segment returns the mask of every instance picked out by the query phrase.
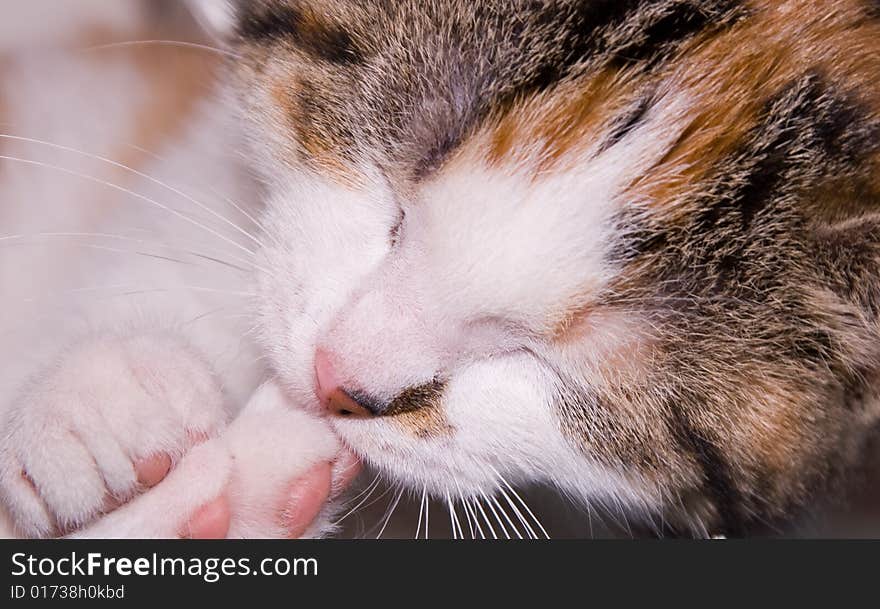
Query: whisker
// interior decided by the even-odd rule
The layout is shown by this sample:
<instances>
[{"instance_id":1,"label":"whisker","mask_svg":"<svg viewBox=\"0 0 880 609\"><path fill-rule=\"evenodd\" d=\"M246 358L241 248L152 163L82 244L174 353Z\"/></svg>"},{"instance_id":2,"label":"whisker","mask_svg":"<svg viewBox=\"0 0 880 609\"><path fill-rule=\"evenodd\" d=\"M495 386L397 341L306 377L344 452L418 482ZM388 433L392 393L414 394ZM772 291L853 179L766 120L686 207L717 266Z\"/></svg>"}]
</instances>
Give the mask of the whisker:
<instances>
[{"instance_id":1,"label":"whisker","mask_svg":"<svg viewBox=\"0 0 880 609\"><path fill-rule=\"evenodd\" d=\"M529 535L531 539L538 539L538 537L534 530L530 525L516 505L512 500L505 489L502 487L498 487L498 489L507 502L514 511L514 513Z\"/></svg>"},{"instance_id":2,"label":"whisker","mask_svg":"<svg viewBox=\"0 0 880 609\"><path fill-rule=\"evenodd\" d=\"M105 44L93 46L82 49L84 52L96 50L102 50L116 48L147 45L170 46L198 50L207 51L223 55L236 59L241 59L242 55L230 51L207 45L190 42L174 40L165 40L158 39L154 40L136 40Z\"/></svg>"},{"instance_id":3,"label":"whisker","mask_svg":"<svg viewBox=\"0 0 880 609\"><path fill-rule=\"evenodd\" d=\"M79 243L73 242L70 246L116 253L126 253L193 266L203 266L190 261L154 253L137 250L129 250L88 243ZM253 271L222 259L192 251L159 244L154 245L173 251L190 255L196 258L230 268L243 273L249 273ZM77 235L73 234L49 233L36 233L31 235L16 235L0 237L0 243L13 244L17 241L21 241L25 245L29 244L37 246L41 243L32 243L30 238L57 237L83 237L89 235L85 233ZM150 243L141 240L120 238L119 239L137 243L146 244ZM250 262L242 261L246 264L251 264ZM97 233L92 236L101 236ZM112 236L104 236L110 238Z\"/></svg>"},{"instance_id":4,"label":"whisker","mask_svg":"<svg viewBox=\"0 0 880 609\"><path fill-rule=\"evenodd\" d=\"M0 134L0 139L25 142L44 146L54 149L61 150L106 163L149 181L181 197L207 212L262 247L262 242L253 235L228 218L180 190L162 181L126 165L105 157L70 147L38 139L7 134Z\"/></svg>"},{"instance_id":5,"label":"whisker","mask_svg":"<svg viewBox=\"0 0 880 609\"><path fill-rule=\"evenodd\" d=\"M473 524L471 520L470 514L466 506L465 500L460 487L457 481L455 482L458 493L458 497L462 504L469 528L471 536L471 539L475 539L475 532Z\"/></svg>"},{"instance_id":6,"label":"whisker","mask_svg":"<svg viewBox=\"0 0 880 609\"><path fill-rule=\"evenodd\" d=\"M495 496L491 496L491 500L499 510L510 527L514 532L517 535L518 539L523 539L523 537L519 530L517 529L507 513L502 506Z\"/></svg>"},{"instance_id":7,"label":"whisker","mask_svg":"<svg viewBox=\"0 0 880 609\"><path fill-rule=\"evenodd\" d=\"M229 309L229 307L220 307L201 314L196 317L189 320L183 323L181 327L188 327L195 324L200 321L207 318L214 316L216 314ZM230 317L250 317L247 315L235 315Z\"/></svg>"},{"instance_id":8,"label":"whisker","mask_svg":"<svg viewBox=\"0 0 880 609\"><path fill-rule=\"evenodd\" d=\"M421 528L422 521L424 513L424 505L426 498L426 486L423 486L423 490L421 496L419 504L419 512L417 525L414 539L418 539ZM427 537L427 531L426 533L426 539Z\"/></svg>"},{"instance_id":9,"label":"whisker","mask_svg":"<svg viewBox=\"0 0 880 609\"><path fill-rule=\"evenodd\" d=\"M623 520L623 523L630 539L634 539L634 535L629 523L626 511L623 504L618 496L616 494L611 496L616 509Z\"/></svg>"},{"instance_id":10,"label":"whisker","mask_svg":"<svg viewBox=\"0 0 880 609\"><path fill-rule=\"evenodd\" d=\"M494 472L496 476L518 501L541 530L546 539L550 539L550 537L542 524L519 494L515 490L497 470L493 466L489 465L490 469Z\"/></svg>"},{"instance_id":11,"label":"whisker","mask_svg":"<svg viewBox=\"0 0 880 609\"><path fill-rule=\"evenodd\" d=\"M466 506L465 506L463 498L461 498L462 503L462 507L466 517L471 537L471 539L476 539L476 535L473 523L471 519L471 516Z\"/></svg>"},{"instance_id":12,"label":"whisker","mask_svg":"<svg viewBox=\"0 0 880 609\"><path fill-rule=\"evenodd\" d=\"M457 527L459 536L460 539L464 539L464 536L462 527L461 522L455 507L455 503L450 497L450 505L454 518L455 523Z\"/></svg>"},{"instance_id":13,"label":"whisker","mask_svg":"<svg viewBox=\"0 0 880 609\"><path fill-rule=\"evenodd\" d=\"M334 526L338 525L361 507L369 498L378 487L380 480L380 476L378 473L373 480L364 491L362 491L359 495L352 499L352 502L357 501L358 497L366 494L360 502L343 516L334 522Z\"/></svg>"},{"instance_id":14,"label":"whisker","mask_svg":"<svg viewBox=\"0 0 880 609\"><path fill-rule=\"evenodd\" d=\"M97 245L93 243L71 243L71 247L77 247L120 254L131 254L168 262L172 262L189 266L202 266L190 261L154 253L135 250L127 250L105 245ZM209 262L213 262L234 269L243 273L249 273L249 270L222 260L208 256L204 256L192 254ZM27 243L27 239L21 239ZM0 241L5 240L0 237ZM32 245L41 245L37 243Z\"/></svg>"},{"instance_id":15,"label":"whisker","mask_svg":"<svg viewBox=\"0 0 880 609\"><path fill-rule=\"evenodd\" d=\"M369 507L375 504L381 500L387 495L395 490L396 486L388 486L385 490L376 497L364 505L363 505L361 509L365 510ZM372 530L375 530L375 525Z\"/></svg>"},{"instance_id":16,"label":"whisker","mask_svg":"<svg viewBox=\"0 0 880 609\"><path fill-rule=\"evenodd\" d=\"M44 295L45 299L53 298L58 296L106 290L125 289L132 287L130 284L110 284L112 285L100 286L91 286L74 288L57 292L49 292ZM27 298L22 300L22 302L34 302L40 300L36 298Z\"/></svg>"},{"instance_id":17,"label":"whisker","mask_svg":"<svg viewBox=\"0 0 880 609\"><path fill-rule=\"evenodd\" d=\"M485 523L489 529L493 539L499 539L485 511L481 502L478 497L474 496L474 502L482 515Z\"/></svg>"},{"instance_id":18,"label":"whisker","mask_svg":"<svg viewBox=\"0 0 880 609\"><path fill-rule=\"evenodd\" d=\"M473 500L463 499L466 508L470 513L473 518L474 524L479 534L481 539L486 539L484 532L478 518L476 511L471 502Z\"/></svg>"},{"instance_id":19,"label":"whisker","mask_svg":"<svg viewBox=\"0 0 880 609\"><path fill-rule=\"evenodd\" d=\"M277 244L281 244L280 240L274 234L270 234L266 227L260 220L230 198L220 193L214 187L206 186L211 194L236 210L260 230L263 234L270 235ZM165 157L140 146L133 144L127 144L129 147L158 161L163 162L168 161Z\"/></svg>"},{"instance_id":20,"label":"whisker","mask_svg":"<svg viewBox=\"0 0 880 609\"><path fill-rule=\"evenodd\" d=\"M130 254L159 260L169 262L191 266L197 266L193 262L167 256L135 250L128 250L93 244L74 243L70 246L101 251L106 251L116 253Z\"/></svg>"},{"instance_id":21,"label":"whisker","mask_svg":"<svg viewBox=\"0 0 880 609\"><path fill-rule=\"evenodd\" d=\"M458 532L456 528L456 520L457 520L453 506L448 491L446 495L447 504L449 513L453 539L459 539Z\"/></svg>"},{"instance_id":22,"label":"whisker","mask_svg":"<svg viewBox=\"0 0 880 609\"><path fill-rule=\"evenodd\" d=\"M258 295L253 292L229 290L204 286L181 285L170 288L153 288L141 290L134 292L128 292L125 294L141 294L155 292L193 291L198 292L218 294L243 297L248 298L252 298Z\"/></svg>"},{"instance_id":23,"label":"whisker","mask_svg":"<svg viewBox=\"0 0 880 609\"><path fill-rule=\"evenodd\" d=\"M404 488L401 486L394 499L393 500L393 504L389 511L382 527L377 535L376 540L381 538L389 523L394 512L398 506L399 503L404 492Z\"/></svg>"},{"instance_id":24,"label":"whisker","mask_svg":"<svg viewBox=\"0 0 880 609\"><path fill-rule=\"evenodd\" d=\"M491 501L485 494L485 493L480 492L486 502L487 506L492 513L499 527L507 539L511 539L511 538L503 522L499 516L493 505Z\"/></svg>"},{"instance_id":25,"label":"whisker","mask_svg":"<svg viewBox=\"0 0 880 609\"><path fill-rule=\"evenodd\" d=\"M429 520L430 504L430 500L426 495L425 502L425 539L428 539L429 533Z\"/></svg>"},{"instance_id":26,"label":"whisker","mask_svg":"<svg viewBox=\"0 0 880 609\"><path fill-rule=\"evenodd\" d=\"M96 183L129 195L174 215L245 252L250 256L254 256L256 252L238 243L205 225L182 213L145 196L111 182L59 166L48 163L6 155L0 155L0 159L51 169L86 180Z\"/></svg>"},{"instance_id":27,"label":"whisker","mask_svg":"<svg viewBox=\"0 0 880 609\"><path fill-rule=\"evenodd\" d=\"M116 284L103 286L89 286L54 292L50 292L38 297L30 297L20 300L25 303L38 302L42 300L55 299L61 296L67 296L75 294L113 290L126 290L110 296L130 296L157 293L168 293L193 291L243 297L253 297L257 295L251 292L235 291L209 287L184 285L167 288L162 287L158 288L134 289L136 287L129 284Z\"/></svg>"}]
</instances>

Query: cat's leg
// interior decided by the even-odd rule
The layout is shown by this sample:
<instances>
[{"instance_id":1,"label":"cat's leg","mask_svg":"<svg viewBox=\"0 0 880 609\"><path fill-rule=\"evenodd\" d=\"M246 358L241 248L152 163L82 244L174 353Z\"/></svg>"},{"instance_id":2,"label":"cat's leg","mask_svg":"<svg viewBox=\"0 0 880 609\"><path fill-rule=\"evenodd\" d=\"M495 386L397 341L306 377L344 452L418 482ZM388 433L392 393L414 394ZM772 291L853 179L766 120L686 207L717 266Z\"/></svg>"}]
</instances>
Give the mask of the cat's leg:
<instances>
[{"instance_id":1,"label":"cat's leg","mask_svg":"<svg viewBox=\"0 0 880 609\"><path fill-rule=\"evenodd\" d=\"M169 468L195 443L216 435L226 425L223 396L208 364L183 340L161 333L93 336L77 344L31 381L5 411L0 440L0 500L20 535L42 537L62 534L81 527L160 480Z\"/></svg>"},{"instance_id":2,"label":"cat's leg","mask_svg":"<svg viewBox=\"0 0 880 609\"><path fill-rule=\"evenodd\" d=\"M76 533L76 537L108 538L129 537L162 538L188 536L197 528L199 537L227 536L235 538L320 537L331 531L334 508L328 500L339 493L358 471L358 463L340 448L339 442L324 421L291 408L279 388L270 383L260 388L242 412L221 435L192 449L162 483L125 506L103 517L91 526Z\"/></svg>"}]
</instances>

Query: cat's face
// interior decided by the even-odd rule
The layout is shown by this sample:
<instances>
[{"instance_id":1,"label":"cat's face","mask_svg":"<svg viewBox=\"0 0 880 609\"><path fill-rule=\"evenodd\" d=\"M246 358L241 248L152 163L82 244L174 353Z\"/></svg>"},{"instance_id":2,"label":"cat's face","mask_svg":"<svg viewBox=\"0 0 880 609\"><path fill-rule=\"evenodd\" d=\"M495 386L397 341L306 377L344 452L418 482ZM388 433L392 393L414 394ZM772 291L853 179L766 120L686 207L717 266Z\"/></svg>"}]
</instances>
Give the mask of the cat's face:
<instances>
[{"instance_id":1,"label":"cat's face","mask_svg":"<svg viewBox=\"0 0 880 609\"><path fill-rule=\"evenodd\" d=\"M489 115L504 112L519 88L530 89L534 84L499 81L517 78L514 65L475 67L477 49L449 47L442 32L427 33L422 42L406 29L390 31L391 15L371 24L363 14L274 4L268 13L254 12L244 21L245 48L256 48L254 64L247 66L251 108L259 128L270 130L263 166L270 167L269 227L272 234L265 263L278 277L264 277L263 336L279 374L305 401L328 400L337 388L380 416L333 416L337 430L359 453L394 477L439 495L493 491L501 475L515 481L607 474L578 448L578 435L565 421L560 402L565 375L592 384L602 359L636 344L641 337L623 316L608 315L598 327L581 315L614 272L607 247L614 243L612 221L614 184L624 176L623 147L594 166L537 174L535 165L512 158L492 158L499 134ZM440 8L447 27L463 26L475 16L467 3ZM434 28L420 3L401 3L398 9ZM418 73L402 74L409 62L420 64L433 81ZM462 32L461 45L476 45L475 32ZM272 31L276 18L295 31Z\"/></svg>"},{"instance_id":2,"label":"cat's face","mask_svg":"<svg viewBox=\"0 0 880 609\"><path fill-rule=\"evenodd\" d=\"M797 35L772 3L724 1L671 2L403 0L374 2L277 0L246 2L237 15L238 90L254 141L254 161L268 183L259 309L260 335L276 372L297 401L330 411L338 433L360 454L394 478L443 497L489 493L503 482L550 481L582 497L616 498L651 511L682 503L709 522L732 529L752 511L777 513L823 476L853 425L840 395L861 391L877 367L868 327L837 322L862 310L822 272L822 254L838 237L813 226L801 198L834 176L873 175L874 99L834 93L873 65L868 55L843 61L837 54L845 37L862 36L867 50L876 26L828 25L803 53L815 55L815 69L806 72L787 49L823 17L806 3L788 2L806 24Z\"/></svg>"}]
</instances>

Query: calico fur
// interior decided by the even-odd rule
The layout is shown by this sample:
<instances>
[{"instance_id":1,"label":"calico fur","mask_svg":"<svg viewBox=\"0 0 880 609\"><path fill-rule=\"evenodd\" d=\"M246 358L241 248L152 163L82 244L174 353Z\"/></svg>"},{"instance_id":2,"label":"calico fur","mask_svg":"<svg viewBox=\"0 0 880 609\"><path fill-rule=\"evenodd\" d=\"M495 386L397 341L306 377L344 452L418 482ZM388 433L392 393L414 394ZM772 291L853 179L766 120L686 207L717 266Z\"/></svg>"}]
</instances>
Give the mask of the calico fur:
<instances>
[{"instance_id":1,"label":"calico fur","mask_svg":"<svg viewBox=\"0 0 880 609\"><path fill-rule=\"evenodd\" d=\"M424 432L413 428L412 403L405 423L391 411L378 421L337 421L340 435L390 474L445 493L452 477L462 489L499 484L492 470L521 479L549 479L577 495L621 494L637 507L664 514L686 530L744 534L752 525L790 516L847 467L876 419L877 332L874 233L880 152L879 24L868 2L571 1L475 3L451 2L255 2L241 9L237 48L246 55L238 67L249 120L273 134L261 142L269 172L307 173L360 206L385 198L405 218L394 245L364 270L318 333L318 345L335 354L347 389L365 403L390 403L424 385L443 381L444 402L426 398ZM516 441L535 443L542 432L567 456L548 458L505 448ZM535 404L520 404L509 375L525 376L543 388ZM471 366L492 368L502 362L519 364L459 389L459 379ZM459 437L482 433L484 443L506 446L500 454L469 446ZM445 412L442 439L427 431L437 412ZM276 195L269 208L287 205L301 195ZM277 353L278 331L262 338ZM425 457L447 474L416 465ZM292 368L287 357L278 356L278 369Z\"/></svg>"}]
</instances>

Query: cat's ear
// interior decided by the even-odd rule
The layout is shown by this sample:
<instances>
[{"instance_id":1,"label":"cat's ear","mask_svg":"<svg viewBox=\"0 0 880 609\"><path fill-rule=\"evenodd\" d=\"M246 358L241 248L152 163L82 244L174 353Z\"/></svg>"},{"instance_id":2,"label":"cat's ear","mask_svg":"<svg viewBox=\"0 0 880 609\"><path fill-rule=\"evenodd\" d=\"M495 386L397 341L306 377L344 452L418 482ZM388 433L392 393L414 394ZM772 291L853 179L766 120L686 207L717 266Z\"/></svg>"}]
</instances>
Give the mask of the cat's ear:
<instances>
[{"instance_id":1,"label":"cat's ear","mask_svg":"<svg viewBox=\"0 0 880 609\"><path fill-rule=\"evenodd\" d=\"M226 42L230 40L236 25L237 9L236 4L241 0L185 0L191 12L206 32L219 41Z\"/></svg>"}]
</instances>

